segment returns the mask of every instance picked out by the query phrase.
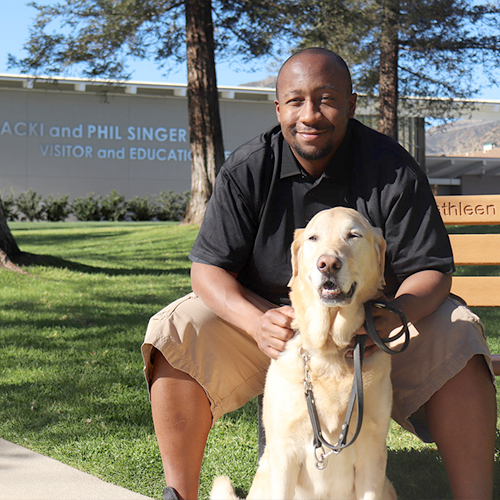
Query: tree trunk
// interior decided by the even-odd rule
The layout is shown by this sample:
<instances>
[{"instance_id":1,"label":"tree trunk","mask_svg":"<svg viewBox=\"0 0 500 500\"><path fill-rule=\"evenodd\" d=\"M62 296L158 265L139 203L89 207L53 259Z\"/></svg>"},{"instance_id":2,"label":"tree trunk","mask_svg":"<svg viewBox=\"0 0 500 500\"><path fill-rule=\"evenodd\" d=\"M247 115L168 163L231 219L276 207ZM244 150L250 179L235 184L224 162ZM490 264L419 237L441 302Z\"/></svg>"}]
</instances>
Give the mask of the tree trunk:
<instances>
[{"instance_id":1,"label":"tree trunk","mask_svg":"<svg viewBox=\"0 0 500 500\"><path fill-rule=\"evenodd\" d=\"M21 256L21 252L7 224L2 204L0 199L0 267L23 272L19 267L14 264L14 261Z\"/></svg>"},{"instance_id":2,"label":"tree trunk","mask_svg":"<svg viewBox=\"0 0 500 500\"><path fill-rule=\"evenodd\" d=\"M189 122L192 162L191 198L183 223L201 223L209 199L212 193L216 175L224 160L224 153L216 79L214 42L211 0L185 0L186 22L186 38L187 50Z\"/></svg>"},{"instance_id":3,"label":"tree trunk","mask_svg":"<svg viewBox=\"0 0 500 500\"><path fill-rule=\"evenodd\" d=\"M399 0L386 0L383 4L383 18L381 31L380 54L379 95L378 131L398 140L398 53L399 49L398 40L398 30Z\"/></svg>"}]
</instances>

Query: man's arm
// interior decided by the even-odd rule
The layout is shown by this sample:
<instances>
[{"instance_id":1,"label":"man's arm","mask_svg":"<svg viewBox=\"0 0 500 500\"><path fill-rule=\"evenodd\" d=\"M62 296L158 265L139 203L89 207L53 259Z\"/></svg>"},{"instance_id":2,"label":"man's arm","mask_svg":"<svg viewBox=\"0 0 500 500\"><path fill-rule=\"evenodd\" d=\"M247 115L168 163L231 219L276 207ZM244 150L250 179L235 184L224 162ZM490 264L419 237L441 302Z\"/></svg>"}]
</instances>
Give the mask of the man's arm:
<instances>
[{"instance_id":1,"label":"man's arm","mask_svg":"<svg viewBox=\"0 0 500 500\"><path fill-rule=\"evenodd\" d=\"M421 319L433 313L442 303L450 293L452 277L450 274L444 274L438 271L430 270L424 270L411 275L403 281L398 290L392 303L405 313L408 321L414 324ZM399 318L394 314L382 309L374 308L373 312L376 328L381 337L388 337L391 331L400 326Z\"/></svg>"},{"instance_id":2,"label":"man's arm","mask_svg":"<svg viewBox=\"0 0 500 500\"><path fill-rule=\"evenodd\" d=\"M286 306L269 310L264 312L259 309L248 300L245 290L237 280L236 275L216 266L198 263L193 263L191 270L191 282L194 293L216 314L221 318L250 335L256 342L261 350L275 360L284 349L287 340L293 337L294 333L290 326L293 319L293 308Z\"/></svg>"}]
</instances>

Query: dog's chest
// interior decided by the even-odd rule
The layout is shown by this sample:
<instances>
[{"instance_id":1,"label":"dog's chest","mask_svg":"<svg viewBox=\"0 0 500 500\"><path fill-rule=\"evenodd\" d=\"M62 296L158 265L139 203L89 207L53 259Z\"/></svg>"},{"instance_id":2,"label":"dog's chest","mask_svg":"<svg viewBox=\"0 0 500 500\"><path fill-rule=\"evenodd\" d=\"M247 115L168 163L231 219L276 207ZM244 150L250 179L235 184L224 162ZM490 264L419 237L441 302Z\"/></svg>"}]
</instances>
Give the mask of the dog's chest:
<instances>
[{"instance_id":1,"label":"dog's chest","mask_svg":"<svg viewBox=\"0 0 500 500\"><path fill-rule=\"evenodd\" d=\"M280 360L271 364L266 385L264 408L265 413L269 416L268 424L272 421L276 426L272 431L281 434L293 434L298 437L304 436L306 442L310 442L312 438L312 428L305 395L305 383L308 376L313 391L315 404L325 437L339 433L346 414L349 402L353 376L353 371L349 365L342 360L343 366L336 366L321 360L312 360L307 374L303 360L298 356L294 359L290 356L287 362ZM280 415L279 420L274 417Z\"/></svg>"}]
</instances>

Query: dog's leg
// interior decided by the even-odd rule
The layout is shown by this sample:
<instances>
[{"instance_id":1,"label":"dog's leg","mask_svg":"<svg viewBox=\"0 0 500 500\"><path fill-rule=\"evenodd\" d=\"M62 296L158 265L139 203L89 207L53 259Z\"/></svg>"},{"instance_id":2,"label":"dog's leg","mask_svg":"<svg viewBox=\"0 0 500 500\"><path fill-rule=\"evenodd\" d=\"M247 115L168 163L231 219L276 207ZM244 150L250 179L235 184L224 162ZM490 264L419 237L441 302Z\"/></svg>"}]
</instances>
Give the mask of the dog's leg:
<instances>
[{"instance_id":1,"label":"dog's leg","mask_svg":"<svg viewBox=\"0 0 500 500\"><path fill-rule=\"evenodd\" d=\"M397 495L395 490L392 484L386 476L384 487L383 494L382 496L383 500L397 500Z\"/></svg>"},{"instance_id":2,"label":"dog's leg","mask_svg":"<svg viewBox=\"0 0 500 500\"><path fill-rule=\"evenodd\" d=\"M391 500L396 499L394 489L386 476L387 450L385 440L378 436L372 436L363 438L363 448L359 454L355 464L355 484L356 498L359 500Z\"/></svg>"},{"instance_id":3,"label":"dog's leg","mask_svg":"<svg viewBox=\"0 0 500 500\"><path fill-rule=\"evenodd\" d=\"M295 457L291 455L289 450L282 448L274 449L270 447L270 451L273 450L269 455L270 461L269 466L270 476L269 474L271 496L267 497L272 500L290 500L294 498L300 469L300 462Z\"/></svg>"}]
</instances>

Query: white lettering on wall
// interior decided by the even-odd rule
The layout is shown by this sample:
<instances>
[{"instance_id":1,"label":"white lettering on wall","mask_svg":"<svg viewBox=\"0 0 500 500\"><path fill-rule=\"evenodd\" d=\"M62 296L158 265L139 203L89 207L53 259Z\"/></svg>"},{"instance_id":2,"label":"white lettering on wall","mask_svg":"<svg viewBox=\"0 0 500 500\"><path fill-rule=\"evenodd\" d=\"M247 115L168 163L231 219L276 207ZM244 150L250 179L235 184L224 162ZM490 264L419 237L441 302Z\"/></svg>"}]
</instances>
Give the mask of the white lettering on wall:
<instances>
[{"instance_id":1,"label":"white lettering on wall","mask_svg":"<svg viewBox=\"0 0 500 500\"><path fill-rule=\"evenodd\" d=\"M179 150L170 149L167 153L167 150L163 148L141 148L131 147L129 150L129 158L132 160L149 160L151 161L156 160L163 161L167 160L180 161L191 161L191 151L184 149L177 149Z\"/></svg>"},{"instance_id":2,"label":"white lettering on wall","mask_svg":"<svg viewBox=\"0 0 500 500\"><path fill-rule=\"evenodd\" d=\"M101 159L125 159L125 147L122 148L117 150L113 149L99 149L97 153L97 157Z\"/></svg>"},{"instance_id":3,"label":"white lettering on wall","mask_svg":"<svg viewBox=\"0 0 500 500\"><path fill-rule=\"evenodd\" d=\"M163 147L154 147L154 143L188 143L187 129L175 127L133 126L127 126L124 138L120 129L123 125L84 124L72 125L46 125L42 122L12 121L0 122L0 136L35 137L45 137L45 131L50 138L62 140L67 139L89 139L93 141L120 141L124 139L128 141L139 141L151 143L152 147L138 147L134 146L118 148L102 147L98 148L94 145L84 144L65 144L61 142L57 144L39 143L39 150L43 157L64 158L90 158L104 160L123 160L128 156L129 160L142 161L180 161L187 162L191 161L191 154L188 144L186 149L178 149Z\"/></svg>"},{"instance_id":4,"label":"white lettering on wall","mask_svg":"<svg viewBox=\"0 0 500 500\"><path fill-rule=\"evenodd\" d=\"M187 133L186 129L171 128L167 130L167 129L163 127L153 128L155 127L133 126L129 126L127 129L127 139L132 141L136 140L141 141L151 141L156 140L162 142L169 140L171 142L187 142Z\"/></svg>"},{"instance_id":5,"label":"white lettering on wall","mask_svg":"<svg viewBox=\"0 0 500 500\"><path fill-rule=\"evenodd\" d=\"M44 145L40 144L40 149L43 156L69 158L67 157L82 158L93 158L93 150L92 146L86 145L72 145L50 144Z\"/></svg>"},{"instance_id":6,"label":"white lettering on wall","mask_svg":"<svg viewBox=\"0 0 500 500\"><path fill-rule=\"evenodd\" d=\"M8 121L5 121L2 126L0 131L0 135L8 135L27 136L25 135L34 136L43 136L43 123L31 122L28 123L24 122L18 122L12 127Z\"/></svg>"},{"instance_id":7,"label":"white lettering on wall","mask_svg":"<svg viewBox=\"0 0 500 500\"><path fill-rule=\"evenodd\" d=\"M105 140L122 140L122 137L120 133L119 126L113 125L97 125L89 124L87 127L87 138L92 139L90 138Z\"/></svg>"}]
</instances>

